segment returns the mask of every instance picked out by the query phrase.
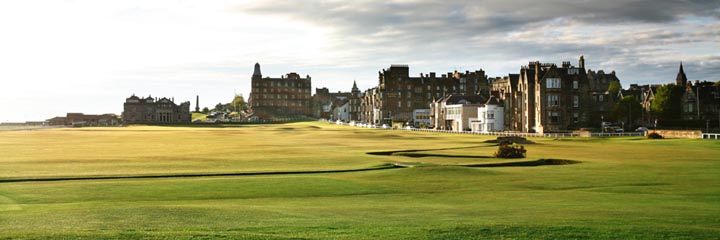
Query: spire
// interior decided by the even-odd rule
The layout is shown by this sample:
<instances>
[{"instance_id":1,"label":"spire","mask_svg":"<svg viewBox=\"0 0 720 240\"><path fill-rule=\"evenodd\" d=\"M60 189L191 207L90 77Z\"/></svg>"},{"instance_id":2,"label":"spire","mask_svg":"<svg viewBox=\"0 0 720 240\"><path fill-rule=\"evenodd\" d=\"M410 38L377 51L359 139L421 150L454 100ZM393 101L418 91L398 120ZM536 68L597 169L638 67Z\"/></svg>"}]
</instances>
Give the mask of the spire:
<instances>
[{"instance_id":1,"label":"spire","mask_svg":"<svg viewBox=\"0 0 720 240\"><path fill-rule=\"evenodd\" d=\"M262 76L261 73L260 67L259 63L256 63L254 67L253 77L254 76Z\"/></svg>"},{"instance_id":2,"label":"spire","mask_svg":"<svg viewBox=\"0 0 720 240\"><path fill-rule=\"evenodd\" d=\"M676 82L677 86L680 86L685 87L687 83L687 78L683 68L682 61L680 64L679 71L676 78Z\"/></svg>"}]
</instances>

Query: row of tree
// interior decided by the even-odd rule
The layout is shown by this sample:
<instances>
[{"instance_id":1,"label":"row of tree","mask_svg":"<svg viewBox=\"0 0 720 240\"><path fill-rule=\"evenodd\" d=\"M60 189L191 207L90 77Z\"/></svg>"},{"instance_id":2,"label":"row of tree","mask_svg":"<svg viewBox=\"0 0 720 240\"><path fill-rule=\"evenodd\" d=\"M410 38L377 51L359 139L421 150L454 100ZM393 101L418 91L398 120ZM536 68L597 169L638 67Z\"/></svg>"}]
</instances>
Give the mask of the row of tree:
<instances>
[{"instance_id":1,"label":"row of tree","mask_svg":"<svg viewBox=\"0 0 720 240\"><path fill-rule=\"evenodd\" d=\"M244 111L248 109L248 105L244 99L243 95L238 95L236 94L231 102L225 104L221 103L216 104L214 108L212 109L207 108L209 107L204 107L201 111L202 113L207 114L212 111L219 112L239 112Z\"/></svg>"}]
</instances>

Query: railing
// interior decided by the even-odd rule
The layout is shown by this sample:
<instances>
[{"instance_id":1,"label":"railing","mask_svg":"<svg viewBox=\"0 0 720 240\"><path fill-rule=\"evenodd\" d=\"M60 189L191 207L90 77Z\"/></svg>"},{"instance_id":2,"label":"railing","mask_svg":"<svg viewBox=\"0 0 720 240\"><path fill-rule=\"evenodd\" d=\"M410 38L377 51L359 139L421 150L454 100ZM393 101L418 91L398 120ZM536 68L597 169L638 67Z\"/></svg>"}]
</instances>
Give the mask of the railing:
<instances>
[{"instance_id":1,"label":"railing","mask_svg":"<svg viewBox=\"0 0 720 240\"><path fill-rule=\"evenodd\" d=\"M720 139L720 133L702 133L702 139L713 139L717 140Z\"/></svg>"},{"instance_id":2,"label":"railing","mask_svg":"<svg viewBox=\"0 0 720 240\"><path fill-rule=\"evenodd\" d=\"M442 130L428 129L406 128L384 128L376 126L370 126L365 128L372 128L390 130L401 130L406 131L427 132L453 134L479 135L500 136L508 136L531 137L545 137L550 138L573 137L580 137L584 135L576 133L533 133L511 132L482 132L462 131ZM643 136L646 134L643 132L622 132L620 133L590 133L590 136L595 137L612 137L635 136ZM332 121L323 121L332 124L344 125L353 126L344 122L339 123ZM360 125L355 127L361 127Z\"/></svg>"}]
</instances>

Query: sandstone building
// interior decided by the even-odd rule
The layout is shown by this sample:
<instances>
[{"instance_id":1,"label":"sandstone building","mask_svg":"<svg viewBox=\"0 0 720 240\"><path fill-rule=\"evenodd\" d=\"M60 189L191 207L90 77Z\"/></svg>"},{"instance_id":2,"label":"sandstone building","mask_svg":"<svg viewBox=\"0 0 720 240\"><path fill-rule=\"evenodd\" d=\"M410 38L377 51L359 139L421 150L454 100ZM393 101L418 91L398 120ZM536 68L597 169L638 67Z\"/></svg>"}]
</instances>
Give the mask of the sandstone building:
<instances>
[{"instance_id":1,"label":"sandstone building","mask_svg":"<svg viewBox=\"0 0 720 240\"><path fill-rule=\"evenodd\" d=\"M131 97L127 98L124 104L124 110L122 114L123 122L127 124L144 123L190 123L191 119L190 108L190 101L184 102L178 105L174 103L174 99L163 98L157 99L150 96L143 98L138 97L133 94Z\"/></svg>"},{"instance_id":2,"label":"sandstone building","mask_svg":"<svg viewBox=\"0 0 720 240\"><path fill-rule=\"evenodd\" d=\"M438 76L433 72L426 75L421 73L419 77L410 77L408 65L391 65L389 69L384 69L378 73L378 85L364 92L360 105L360 121L375 124L385 121L396 121L409 122L413 120L413 113L415 109L427 109L430 103L450 94L458 94L467 95L480 94L489 95L490 85L483 69L472 72L468 71L462 73L457 71Z\"/></svg>"},{"instance_id":3,"label":"sandstone building","mask_svg":"<svg viewBox=\"0 0 720 240\"><path fill-rule=\"evenodd\" d=\"M251 113L263 119L267 119L277 117L285 118L289 117L312 116L311 97L311 79L309 75L303 79L299 74L292 72L278 78L262 77L259 63L256 62L251 80L251 92L248 102Z\"/></svg>"}]
</instances>

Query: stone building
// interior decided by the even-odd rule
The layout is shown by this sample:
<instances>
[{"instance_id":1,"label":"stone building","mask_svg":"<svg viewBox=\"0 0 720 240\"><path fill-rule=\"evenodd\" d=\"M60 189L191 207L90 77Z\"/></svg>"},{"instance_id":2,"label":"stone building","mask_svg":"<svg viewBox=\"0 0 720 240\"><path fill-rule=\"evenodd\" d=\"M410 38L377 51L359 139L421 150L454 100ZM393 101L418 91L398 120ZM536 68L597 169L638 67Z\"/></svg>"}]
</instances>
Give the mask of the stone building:
<instances>
[{"instance_id":1,"label":"stone building","mask_svg":"<svg viewBox=\"0 0 720 240\"><path fill-rule=\"evenodd\" d=\"M138 97L133 94L131 97L127 98L124 104L124 110L122 114L123 122L127 124L144 123L190 123L191 119L190 106L189 100L180 104L175 104L174 99L163 98L157 99L150 96L143 98Z\"/></svg>"},{"instance_id":2,"label":"stone building","mask_svg":"<svg viewBox=\"0 0 720 240\"><path fill-rule=\"evenodd\" d=\"M490 85L484 71L479 69L473 72L467 71L463 73L455 71L438 76L433 72L426 75L421 73L419 77L410 77L408 65L391 65L389 69L384 69L378 73L378 83L377 87L366 90L363 95L360 110L360 121L376 124L385 121L395 121L408 122L412 121L414 109L427 109L428 105L435 100L450 94L460 94L465 95L482 94L489 95Z\"/></svg>"},{"instance_id":3,"label":"stone building","mask_svg":"<svg viewBox=\"0 0 720 240\"><path fill-rule=\"evenodd\" d=\"M361 98L361 93L355 81L350 92L330 92L328 88L316 88L312 103L313 117L318 118L331 119L341 119L334 116L339 116L334 112L342 113L346 113L341 120L345 120L347 121L360 119L359 115ZM342 111L336 110L334 108L342 107L347 104Z\"/></svg>"},{"instance_id":4,"label":"stone building","mask_svg":"<svg viewBox=\"0 0 720 240\"><path fill-rule=\"evenodd\" d=\"M497 96L503 104L504 116L503 118L504 130L515 131L519 131L520 127L517 120L520 119L520 113L518 107L522 105L522 103L517 101L519 92L518 89L519 74L509 74L509 75L493 82L491 91L497 93Z\"/></svg>"},{"instance_id":5,"label":"stone building","mask_svg":"<svg viewBox=\"0 0 720 240\"><path fill-rule=\"evenodd\" d=\"M311 94L311 79L309 75L302 79L299 74L292 72L278 78L262 77L259 63L256 62L251 80L251 92L248 102L251 113L263 119L268 119L278 117L282 118L306 116L311 116L312 112L311 103L312 99Z\"/></svg>"},{"instance_id":6,"label":"stone building","mask_svg":"<svg viewBox=\"0 0 720 240\"><path fill-rule=\"evenodd\" d=\"M94 114L72 113L67 113L65 117L56 117L46 120L49 124L47 125L56 126L115 126L120 123L120 119L117 115L113 114L104 114L98 115Z\"/></svg>"},{"instance_id":7,"label":"stone building","mask_svg":"<svg viewBox=\"0 0 720 240\"><path fill-rule=\"evenodd\" d=\"M550 63L531 62L526 66L521 67L516 89L513 83L512 77L508 77L508 84L501 84L502 81L495 85L496 90L506 90L500 96L505 101L508 120L512 130L527 132L564 132L586 127L599 126L602 116L611 110L615 95L608 93L608 87L612 81L619 81L614 72L607 74L602 70L595 72L591 70L586 72L584 59L581 55L578 66L574 66L569 62L563 62L561 66ZM510 98L512 103L507 103Z\"/></svg>"}]
</instances>

